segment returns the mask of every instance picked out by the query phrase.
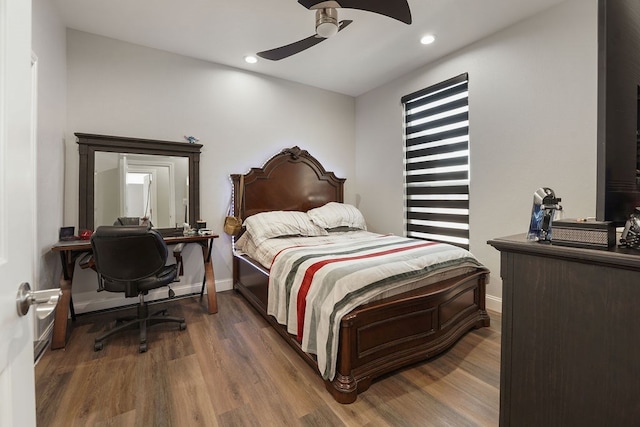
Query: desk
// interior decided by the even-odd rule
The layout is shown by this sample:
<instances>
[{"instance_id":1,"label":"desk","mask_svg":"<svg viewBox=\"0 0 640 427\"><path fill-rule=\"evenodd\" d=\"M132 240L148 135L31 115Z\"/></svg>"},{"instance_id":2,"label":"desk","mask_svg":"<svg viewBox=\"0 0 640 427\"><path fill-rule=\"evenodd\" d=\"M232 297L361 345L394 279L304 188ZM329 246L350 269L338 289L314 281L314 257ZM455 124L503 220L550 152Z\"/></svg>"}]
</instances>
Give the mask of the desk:
<instances>
[{"instance_id":1,"label":"desk","mask_svg":"<svg viewBox=\"0 0 640 427\"><path fill-rule=\"evenodd\" d=\"M64 348L66 344L69 331L68 314L71 309L72 319L76 319L73 310L71 295L72 282L76 261L81 254L92 251L90 241L77 240L75 241L62 241L53 246L51 250L60 254L62 265L62 276L60 280L60 287L62 294L58 302L55 312L51 346L52 350ZM213 266L211 257L213 242L219 235L170 236L164 237L164 241L169 245L195 243L200 245L202 249L205 273L203 279L203 285L201 293L201 299L203 296L205 285L207 290L208 314L217 313L218 309Z\"/></svg>"}]
</instances>

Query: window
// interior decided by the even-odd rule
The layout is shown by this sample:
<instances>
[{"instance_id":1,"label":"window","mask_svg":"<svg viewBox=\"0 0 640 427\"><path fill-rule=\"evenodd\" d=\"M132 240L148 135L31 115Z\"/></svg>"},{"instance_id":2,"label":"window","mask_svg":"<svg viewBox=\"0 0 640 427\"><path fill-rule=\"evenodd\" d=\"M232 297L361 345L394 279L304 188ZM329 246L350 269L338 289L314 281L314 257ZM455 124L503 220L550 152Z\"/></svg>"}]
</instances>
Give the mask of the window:
<instances>
[{"instance_id":1,"label":"window","mask_svg":"<svg viewBox=\"0 0 640 427\"><path fill-rule=\"evenodd\" d=\"M405 170L406 232L408 237L440 241L454 244L469 249L469 164L468 77L466 73L443 82L403 97L405 124Z\"/></svg>"}]
</instances>

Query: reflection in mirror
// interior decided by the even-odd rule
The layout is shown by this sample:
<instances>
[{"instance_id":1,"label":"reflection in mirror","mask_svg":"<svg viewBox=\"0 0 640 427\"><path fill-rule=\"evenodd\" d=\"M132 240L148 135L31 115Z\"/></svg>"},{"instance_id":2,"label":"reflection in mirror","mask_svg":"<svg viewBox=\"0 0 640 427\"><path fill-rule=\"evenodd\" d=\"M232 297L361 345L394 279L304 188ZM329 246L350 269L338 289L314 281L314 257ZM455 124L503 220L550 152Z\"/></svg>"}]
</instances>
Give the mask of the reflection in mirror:
<instances>
[{"instance_id":1,"label":"reflection in mirror","mask_svg":"<svg viewBox=\"0 0 640 427\"><path fill-rule=\"evenodd\" d=\"M188 196L189 192L188 171L188 159L184 157L131 154L107 152L96 152L94 168L94 216L95 226L113 224L118 217L137 217L148 220L157 228L181 227L184 222L188 222Z\"/></svg>"}]
</instances>

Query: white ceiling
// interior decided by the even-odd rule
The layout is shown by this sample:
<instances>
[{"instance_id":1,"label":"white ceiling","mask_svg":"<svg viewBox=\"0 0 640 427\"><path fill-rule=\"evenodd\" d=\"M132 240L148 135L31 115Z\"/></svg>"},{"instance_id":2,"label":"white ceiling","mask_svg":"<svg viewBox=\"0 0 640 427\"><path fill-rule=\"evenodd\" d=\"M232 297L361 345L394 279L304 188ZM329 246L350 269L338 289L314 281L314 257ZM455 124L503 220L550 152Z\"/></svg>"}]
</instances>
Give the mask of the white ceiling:
<instances>
[{"instance_id":1,"label":"white ceiling","mask_svg":"<svg viewBox=\"0 0 640 427\"><path fill-rule=\"evenodd\" d=\"M314 14L293 0L53 0L67 27L137 44L306 84L353 96L357 96L491 34L565 0L408 0L414 18L411 26L371 12L338 8L339 20L350 19L355 22L335 36L301 53L279 61L260 60L254 65L244 63L243 56L298 41L314 34ZM436 43L424 47L418 40L427 32L437 35Z\"/></svg>"}]
</instances>

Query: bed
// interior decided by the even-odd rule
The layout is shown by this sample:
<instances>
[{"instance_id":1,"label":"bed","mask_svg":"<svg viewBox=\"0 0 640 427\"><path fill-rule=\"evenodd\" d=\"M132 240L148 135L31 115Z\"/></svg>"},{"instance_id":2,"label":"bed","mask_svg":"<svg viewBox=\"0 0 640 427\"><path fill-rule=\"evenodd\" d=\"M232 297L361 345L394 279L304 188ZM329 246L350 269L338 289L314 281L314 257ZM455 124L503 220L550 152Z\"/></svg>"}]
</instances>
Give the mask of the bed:
<instances>
[{"instance_id":1,"label":"bed","mask_svg":"<svg viewBox=\"0 0 640 427\"><path fill-rule=\"evenodd\" d=\"M312 213L326 212L327 206L358 210L344 202L343 187L345 180L326 170L317 159L298 147L282 150L259 168L252 168L248 173L231 175L233 187L233 210L250 226L263 218L283 213L301 220L306 213L323 232L305 232L300 236L264 239L248 235L256 229L255 225L237 239L240 249L234 245L233 262L234 287L278 332L324 380L326 388L336 401L345 404L355 402L358 394L367 390L375 378L442 353L454 345L458 339L471 329L490 326L490 319L485 308L485 291L490 272L467 253L463 262L448 258L442 265L451 265L446 271L413 275L401 274L402 278L391 290L368 287L372 290L358 293L371 296L342 306L330 315L322 315L308 304L305 314L305 295L297 291L297 318L292 308L281 308L276 285L286 280L277 277L300 277L302 290L310 274L302 264L316 273L327 266L347 262L314 258L341 253L344 244L342 234L370 253L374 241L377 253L407 253L401 263L428 255L418 251L436 251L440 257L451 257L464 250L448 245L396 236L374 234L362 227L325 228L321 218L313 218ZM266 241L274 244L266 258L247 249L251 246L267 246ZM319 323L324 316L333 320L332 326L305 328L310 317ZM351 278L334 281L345 286L351 286ZM294 293L290 281L285 294ZM349 254L348 258L362 258L366 256ZM260 240L250 245L242 240ZM333 272L322 277L335 278ZM344 295L357 293L347 289ZM287 323L285 319L293 319L293 325ZM311 263L310 258L323 261Z\"/></svg>"}]
</instances>

